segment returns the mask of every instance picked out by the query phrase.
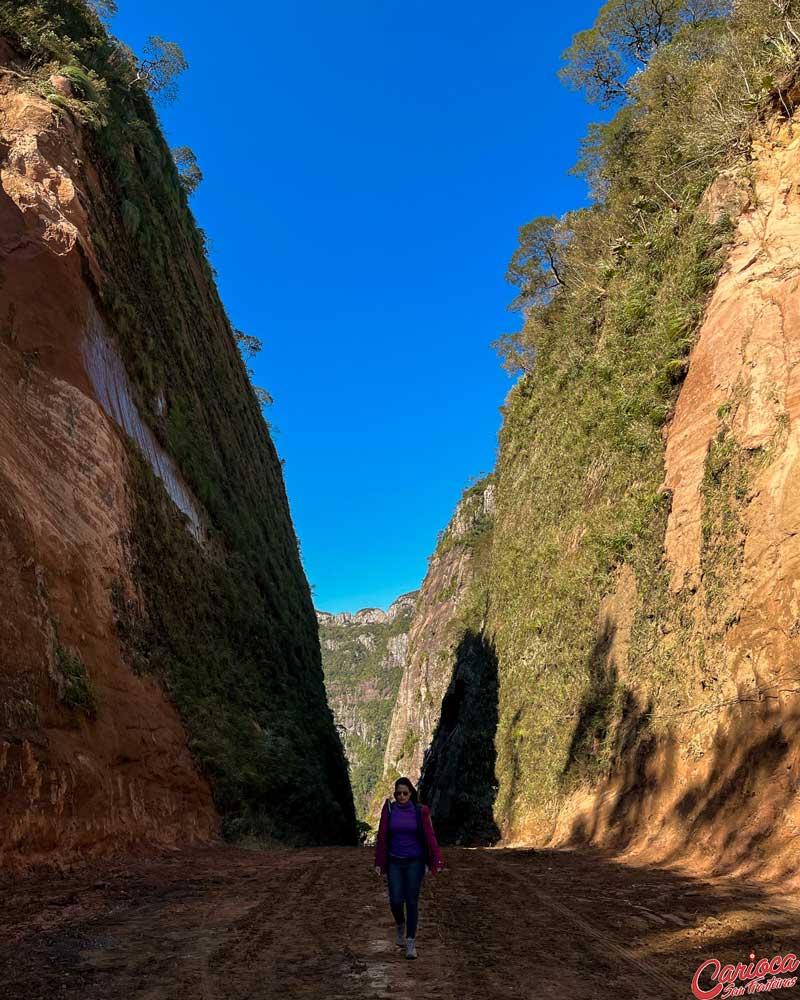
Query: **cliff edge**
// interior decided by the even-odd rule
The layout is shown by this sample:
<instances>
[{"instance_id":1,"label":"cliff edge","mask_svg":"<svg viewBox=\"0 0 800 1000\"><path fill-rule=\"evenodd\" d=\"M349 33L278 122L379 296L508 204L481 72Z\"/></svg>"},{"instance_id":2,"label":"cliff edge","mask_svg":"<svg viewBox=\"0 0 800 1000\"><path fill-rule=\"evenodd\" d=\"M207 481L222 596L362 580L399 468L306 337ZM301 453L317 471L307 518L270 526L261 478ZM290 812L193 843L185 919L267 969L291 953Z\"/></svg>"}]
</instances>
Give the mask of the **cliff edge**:
<instances>
[{"instance_id":1,"label":"cliff edge","mask_svg":"<svg viewBox=\"0 0 800 1000\"><path fill-rule=\"evenodd\" d=\"M345 761L325 697L313 607L298 555L279 464L219 297L178 173L129 56L86 5L76 1L0 7L0 275L0 655L2 859L52 859L143 844L172 845L227 835L354 842L354 814Z\"/></svg>"}]
</instances>

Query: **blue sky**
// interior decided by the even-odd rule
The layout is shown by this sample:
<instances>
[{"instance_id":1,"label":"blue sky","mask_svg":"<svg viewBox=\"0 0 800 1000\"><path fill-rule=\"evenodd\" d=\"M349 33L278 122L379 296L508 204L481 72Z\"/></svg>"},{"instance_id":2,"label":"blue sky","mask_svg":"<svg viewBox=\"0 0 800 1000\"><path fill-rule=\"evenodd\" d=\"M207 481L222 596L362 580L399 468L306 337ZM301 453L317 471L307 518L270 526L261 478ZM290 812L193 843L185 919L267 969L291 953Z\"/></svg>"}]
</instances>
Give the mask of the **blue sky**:
<instances>
[{"instance_id":1,"label":"blue sky","mask_svg":"<svg viewBox=\"0 0 800 1000\"><path fill-rule=\"evenodd\" d=\"M594 20L599 0L553 6L513 2L359 0L215 4L203 0L122 0L111 29L138 52L151 33L181 44L189 62L176 104L159 109L170 143L193 148L205 178L192 203L196 217L210 238L220 291L234 325L264 341L254 379L275 397L271 420L305 566L318 608L334 612L380 605L420 585L439 530L445 526L465 485L494 466L501 405L511 385L489 344L501 334L519 327L518 317L505 311L514 291L503 279L519 226L538 215L560 214L585 202L584 184L567 175L594 110L556 79L560 53Z\"/></svg>"}]
</instances>

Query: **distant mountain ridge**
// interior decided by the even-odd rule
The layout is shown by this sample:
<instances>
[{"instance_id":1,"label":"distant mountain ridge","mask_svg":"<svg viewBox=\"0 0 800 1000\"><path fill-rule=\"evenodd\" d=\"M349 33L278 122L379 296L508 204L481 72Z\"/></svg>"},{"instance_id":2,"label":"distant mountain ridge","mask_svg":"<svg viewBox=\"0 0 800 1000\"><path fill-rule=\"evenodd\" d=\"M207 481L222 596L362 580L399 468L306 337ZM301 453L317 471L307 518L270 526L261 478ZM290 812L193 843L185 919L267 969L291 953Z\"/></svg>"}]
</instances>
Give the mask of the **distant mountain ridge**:
<instances>
[{"instance_id":1,"label":"distant mountain ridge","mask_svg":"<svg viewBox=\"0 0 800 1000\"><path fill-rule=\"evenodd\" d=\"M413 591L402 595L395 600L385 613L379 608L364 608L354 613L347 612L333 613L317 610L317 617L319 625L376 625L385 624L394 620L397 616L414 610L418 591Z\"/></svg>"},{"instance_id":2,"label":"distant mountain ridge","mask_svg":"<svg viewBox=\"0 0 800 1000\"><path fill-rule=\"evenodd\" d=\"M336 614L317 611L323 666L329 702L344 742L357 812L360 817L365 817L368 803L381 776L390 720L407 657L409 628L416 607L418 591L399 596L385 612L377 608L365 608L354 613L344 612Z\"/></svg>"}]
</instances>

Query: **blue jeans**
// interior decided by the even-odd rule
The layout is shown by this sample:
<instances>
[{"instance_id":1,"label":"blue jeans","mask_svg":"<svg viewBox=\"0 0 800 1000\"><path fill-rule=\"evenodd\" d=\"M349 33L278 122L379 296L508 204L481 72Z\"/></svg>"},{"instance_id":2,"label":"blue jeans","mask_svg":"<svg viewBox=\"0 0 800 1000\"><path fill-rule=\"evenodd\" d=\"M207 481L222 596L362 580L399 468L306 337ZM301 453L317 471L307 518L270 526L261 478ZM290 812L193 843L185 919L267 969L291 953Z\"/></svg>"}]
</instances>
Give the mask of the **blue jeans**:
<instances>
[{"instance_id":1,"label":"blue jeans","mask_svg":"<svg viewBox=\"0 0 800 1000\"><path fill-rule=\"evenodd\" d=\"M390 906L396 925L406 924L406 936L412 938L416 936L418 917L418 899L425 871L425 863L423 858L396 858L389 856L387 870Z\"/></svg>"}]
</instances>

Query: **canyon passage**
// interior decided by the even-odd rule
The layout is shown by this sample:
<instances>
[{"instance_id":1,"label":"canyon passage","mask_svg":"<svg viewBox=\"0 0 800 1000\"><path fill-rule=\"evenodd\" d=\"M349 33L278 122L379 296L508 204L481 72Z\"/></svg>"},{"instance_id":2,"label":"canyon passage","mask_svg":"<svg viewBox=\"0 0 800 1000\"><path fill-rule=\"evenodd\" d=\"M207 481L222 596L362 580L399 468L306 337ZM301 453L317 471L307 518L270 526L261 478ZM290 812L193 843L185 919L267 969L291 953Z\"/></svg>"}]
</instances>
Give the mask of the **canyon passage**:
<instances>
[{"instance_id":1,"label":"canyon passage","mask_svg":"<svg viewBox=\"0 0 800 1000\"><path fill-rule=\"evenodd\" d=\"M800 952L797 861L800 844L800 114L800 3L796 0L638 4L609 0L566 52L563 76L609 114L589 130L577 169L591 193L586 207L523 224L508 270L522 327L497 342L511 375L494 469L469 485L434 543L424 579L388 606L334 614L314 607L261 388L248 367L259 341L231 325L190 200L202 178L191 149L168 147L157 110L187 63L178 45L153 36L140 56L109 34L110 0L0 0L0 893L0 994L11 1000L213 998L686 997L703 962L725 967ZM367 846L383 801L401 775L418 785L444 849L446 872L424 881L416 963L396 950L385 890Z\"/></svg>"}]
</instances>

